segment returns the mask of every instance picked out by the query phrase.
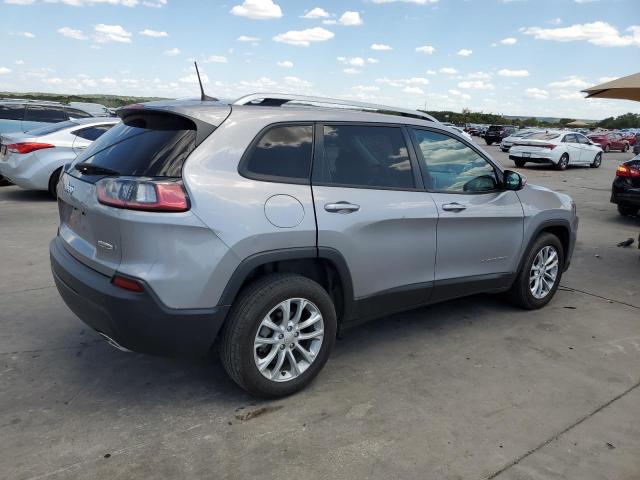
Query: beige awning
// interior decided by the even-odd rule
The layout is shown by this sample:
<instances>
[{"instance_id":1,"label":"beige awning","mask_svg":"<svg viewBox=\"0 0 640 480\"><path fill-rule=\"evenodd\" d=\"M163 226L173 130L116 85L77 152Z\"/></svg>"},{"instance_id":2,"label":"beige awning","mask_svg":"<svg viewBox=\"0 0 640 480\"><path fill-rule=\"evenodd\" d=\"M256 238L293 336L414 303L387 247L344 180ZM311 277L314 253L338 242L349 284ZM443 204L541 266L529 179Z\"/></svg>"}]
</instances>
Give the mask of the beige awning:
<instances>
[{"instance_id":1,"label":"beige awning","mask_svg":"<svg viewBox=\"0 0 640 480\"><path fill-rule=\"evenodd\" d=\"M588 94L586 98L597 98L620 99L640 101L640 73L637 73L608 82L584 90L582 91Z\"/></svg>"}]
</instances>

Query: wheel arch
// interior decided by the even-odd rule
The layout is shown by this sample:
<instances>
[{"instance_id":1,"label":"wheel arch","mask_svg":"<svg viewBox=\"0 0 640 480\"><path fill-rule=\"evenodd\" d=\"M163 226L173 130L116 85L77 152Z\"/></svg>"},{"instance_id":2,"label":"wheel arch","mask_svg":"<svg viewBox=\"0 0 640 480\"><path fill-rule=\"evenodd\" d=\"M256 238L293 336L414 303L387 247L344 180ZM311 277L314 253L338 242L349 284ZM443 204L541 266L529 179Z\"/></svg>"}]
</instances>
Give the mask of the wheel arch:
<instances>
[{"instance_id":1,"label":"wheel arch","mask_svg":"<svg viewBox=\"0 0 640 480\"><path fill-rule=\"evenodd\" d=\"M354 311L354 304L353 287L350 273L345 258L336 250L331 248L302 247L298 248L280 249L257 253L247 258L240 263L228 281L218 304L225 305L232 305L240 292L248 285L258 278L271 273L295 273L315 281L321 285L328 293L334 302L339 323L351 319Z\"/></svg>"},{"instance_id":2,"label":"wheel arch","mask_svg":"<svg viewBox=\"0 0 640 480\"><path fill-rule=\"evenodd\" d=\"M557 237L562 245L564 262L563 269L564 269L570 248L571 244L571 228L569 220L560 219L555 220L547 220L540 223L535 229L532 235L530 235L526 247L523 251L519 262L517 272L520 272L527 254L539 236L544 233L550 233Z\"/></svg>"}]
</instances>

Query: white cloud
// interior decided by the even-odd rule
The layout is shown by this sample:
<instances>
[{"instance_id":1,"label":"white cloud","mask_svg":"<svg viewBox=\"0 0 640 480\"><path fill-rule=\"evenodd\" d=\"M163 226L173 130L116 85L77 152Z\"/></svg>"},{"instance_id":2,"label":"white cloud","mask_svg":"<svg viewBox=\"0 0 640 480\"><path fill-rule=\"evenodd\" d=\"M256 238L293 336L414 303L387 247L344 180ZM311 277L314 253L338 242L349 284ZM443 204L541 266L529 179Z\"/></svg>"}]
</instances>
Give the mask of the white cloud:
<instances>
[{"instance_id":1,"label":"white cloud","mask_svg":"<svg viewBox=\"0 0 640 480\"><path fill-rule=\"evenodd\" d=\"M227 57L218 55L211 55L205 59L205 63L228 63L228 61Z\"/></svg>"},{"instance_id":2,"label":"white cloud","mask_svg":"<svg viewBox=\"0 0 640 480\"><path fill-rule=\"evenodd\" d=\"M296 86L297 87L308 87L312 86L312 83L294 76L285 76L284 79L285 83Z\"/></svg>"},{"instance_id":3,"label":"white cloud","mask_svg":"<svg viewBox=\"0 0 640 480\"><path fill-rule=\"evenodd\" d=\"M195 72L178 79L179 82L189 84L198 84L198 77L196 73ZM202 72L200 72L200 77L203 85L209 83L209 78L207 74Z\"/></svg>"},{"instance_id":4,"label":"white cloud","mask_svg":"<svg viewBox=\"0 0 640 480\"><path fill-rule=\"evenodd\" d=\"M491 83L481 80L469 80L467 81L462 81L458 83L458 87L464 89L492 90L495 88Z\"/></svg>"},{"instance_id":5,"label":"white cloud","mask_svg":"<svg viewBox=\"0 0 640 480\"><path fill-rule=\"evenodd\" d=\"M126 31L121 25L115 25L99 24L94 26L94 40L99 43L106 43L110 42L127 43L131 43L131 33Z\"/></svg>"},{"instance_id":6,"label":"white cloud","mask_svg":"<svg viewBox=\"0 0 640 480\"><path fill-rule=\"evenodd\" d=\"M45 3L58 3L70 6L78 7L91 6L99 4L105 4L129 7L134 7L139 4L139 0L44 0ZM28 5L35 4L37 0L5 0L5 3L17 5ZM157 3L162 5L166 4L166 0L158 0L152 3ZM152 2L143 2L143 4L148 3Z\"/></svg>"},{"instance_id":7,"label":"white cloud","mask_svg":"<svg viewBox=\"0 0 640 480\"><path fill-rule=\"evenodd\" d=\"M365 65L365 61L363 58L359 57L348 58L346 57L337 57L337 60L342 63L348 65L356 67L361 67Z\"/></svg>"},{"instance_id":8,"label":"white cloud","mask_svg":"<svg viewBox=\"0 0 640 480\"><path fill-rule=\"evenodd\" d=\"M274 36L272 40L297 46L308 46L313 42L321 42L329 40L335 36L334 33L321 27L317 27L309 29L301 30L298 31L294 30Z\"/></svg>"},{"instance_id":9,"label":"white cloud","mask_svg":"<svg viewBox=\"0 0 640 480\"><path fill-rule=\"evenodd\" d=\"M450 75L454 75L458 73L457 69L450 67L444 67L439 69L439 73Z\"/></svg>"},{"instance_id":10,"label":"white cloud","mask_svg":"<svg viewBox=\"0 0 640 480\"><path fill-rule=\"evenodd\" d=\"M3 75L11 73L12 70L10 68L2 66L1 68L0 66L0 75Z\"/></svg>"},{"instance_id":11,"label":"white cloud","mask_svg":"<svg viewBox=\"0 0 640 480\"><path fill-rule=\"evenodd\" d=\"M523 69L518 70L502 69L498 71L498 75L506 77L527 77L530 75L528 71Z\"/></svg>"},{"instance_id":12,"label":"white cloud","mask_svg":"<svg viewBox=\"0 0 640 480\"><path fill-rule=\"evenodd\" d=\"M544 99L548 98L549 95L547 91L542 89L536 88L527 88L525 92L526 96L537 99Z\"/></svg>"},{"instance_id":13,"label":"white cloud","mask_svg":"<svg viewBox=\"0 0 640 480\"><path fill-rule=\"evenodd\" d=\"M281 61L277 62L277 66L284 68L293 68L294 65L293 62L292 62L288 60L284 60L286 61Z\"/></svg>"},{"instance_id":14,"label":"white cloud","mask_svg":"<svg viewBox=\"0 0 640 480\"><path fill-rule=\"evenodd\" d=\"M414 77L398 79L390 79L385 77L374 80L378 83L387 85L395 87L401 87L423 85L428 85L430 81L426 78L422 77Z\"/></svg>"},{"instance_id":15,"label":"white cloud","mask_svg":"<svg viewBox=\"0 0 640 480\"><path fill-rule=\"evenodd\" d=\"M575 88L582 89L590 86L590 83L587 82L579 77L575 76L570 76L561 81L557 81L549 83L549 86L553 88Z\"/></svg>"},{"instance_id":16,"label":"white cloud","mask_svg":"<svg viewBox=\"0 0 640 480\"><path fill-rule=\"evenodd\" d=\"M598 78L598 83L606 83L615 80L620 77L605 76Z\"/></svg>"},{"instance_id":17,"label":"white cloud","mask_svg":"<svg viewBox=\"0 0 640 480\"><path fill-rule=\"evenodd\" d=\"M177 48L171 48L173 49L165 50L163 53L163 55L170 56L176 56L180 54L182 52Z\"/></svg>"},{"instance_id":18,"label":"white cloud","mask_svg":"<svg viewBox=\"0 0 640 480\"><path fill-rule=\"evenodd\" d=\"M363 24L362 18L360 16L359 12L355 11L345 11L339 20L339 23L345 26L359 26Z\"/></svg>"},{"instance_id":19,"label":"white cloud","mask_svg":"<svg viewBox=\"0 0 640 480\"><path fill-rule=\"evenodd\" d=\"M517 39L513 37L508 37L499 41L498 43L502 45L506 45L511 46L509 45L514 45L517 43Z\"/></svg>"},{"instance_id":20,"label":"white cloud","mask_svg":"<svg viewBox=\"0 0 640 480\"><path fill-rule=\"evenodd\" d=\"M36 0L4 0L4 3L8 4L17 5L30 5L36 2L34 1Z\"/></svg>"},{"instance_id":21,"label":"white cloud","mask_svg":"<svg viewBox=\"0 0 640 480\"><path fill-rule=\"evenodd\" d=\"M302 18L309 19L315 19L326 18L330 17L330 14L322 8L318 7L316 7L308 11L306 11Z\"/></svg>"},{"instance_id":22,"label":"white cloud","mask_svg":"<svg viewBox=\"0 0 640 480\"><path fill-rule=\"evenodd\" d=\"M562 91L558 92L557 98L563 100L582 100L585 98L581 93L573 91L574 92L566 91Z\"/></svg>"},{"instance_id":23,"label":"white cloud","mask_svg":"<svg viewBox=\"0 0 640 480\"><path fill-rule=\"evenodd\" d=\"M281 8L271 0L244 0L243 4L234 6L231 10L232 15L247 17L253 19L262 20L280 18L283 16Z\"/></svg>"},{"instance_id":24,"label":"white cloud","mask_svg":"<svg viewBox=\"0 0 640 480\"><path fill-rule=\"evenodd\" d=\"M411 94L424 95L424 91L422 88L414 86L406 86L403 90L403 92Z\"/></svg>"},{"instance_id":25,"label":"white cloud","mask_svg":"<svg viewBox=\"0 0 640 480\"><path fill-rule=\"evenodd\" d=\"M472 97L469 95L454 89L450 89L449 91L448 89L448 93L453 96L459 97L466 100L470 99Z\"/></svg>"},{"instance_id":26,"label":"white cloud","mask_svg":"<svg viewBox=\"0 0 640 480\"><path fill-rule=\"evenodd\" d=\"M586 41L592 44L605 47L640 46L640 26L632 26L625 30L631 33L628 35L621 35L617 29L608 23L600 21L597 21L592 23L576 24L566 27L552 28L543 28L535 27L521 28L520 31L525 34L534 36L535 39L557 41L561 42Z\"/></svg>"},{"instance_id":27,"label":"white cloud","mask_svg":"<svg viewBox=\"0 0 640 480\"><path fill-rule=\"evenodd\" d=\"M469 56L474 52L470 49L460 49L457 53L457 55L462 56Z\"/></svg>"},{"instance_id":28,"label":"white cloud","mask_svg":"<svg viewBox=\"0 0 640 480\"><path fill-rule=\"evenodd\" d=\"M349 67L351 68L347 68L343 69L343 72L346 74L353 75L361 73L361 71L355 68Z\"/></svg>"},{"instance_id":29,"label":"white cloud","mask_svg":"<svg viewBox=\"0 0 640 480\"><path fill-rule=\"evenodd\" d=\"M480 71L478 72L472 73L467 75L468 80L469 79L480 80L488 80L492 78L492 74Z\"/></svg>"},{"instance_id":30,"label":"white cloud","mask_svg":"<svg viewBox=\"0 0 640 480\"><path fill-rule=\"evenodd\" d=\"M367 63L372 64L378 63L379 61L378 59L370 57L367 58Z\"/></svg>"},{"instance_id":31,"label":"white cloud","mask_svg":"<svg viewBox=\"0 0 640 480\"><path fill-rule=\"evenodd\" d=\"M109 85L112 85L117 83L116 80L110 77L104 77L100 79L100 81L101 83Z\"/></svg>"},{"instance_id":32,"label":"white cloud","mask_svg":"<svg viewBox=\"0 0 640 480\"><path fill-rule=\"evenodd\" d=\"M438 73L434 70L430 70L432 69L428 70L425 72L429 75L435 75Z\"/></svg>"},{"instance_id":33,"label":"white cloud","mask_svg":"<svg viewBox=\"0 0 640 480\"><path fill-rule=\"evenodd\" d=\"M27 31L22 32L10 33L13 35L15 35L30 39L35 38L35 34L32 34L34 33Z\"/></svg>"},{"instance_id":34,"label":"white cloud","mask_svg":"<svg viewBox=\"0 0 640 480\"><path fill-rule=\"evenodd\" d=\"M69 27L61 27L56 31L60 34L65 37L74 39L79 40L86 40L89 38L80 30L73 29Z\"/></svg>"},{"instance_id":35,"label":"white cloud","mask_svg":"<svg viewBox=\"0 0 640 480\"><path fill-rule=\"evenodd\" d=\"M160 8L166 5L167 4L167 0L143 0L142 5L146 7L156 8Z\"/></svg>"},{"instance_id":36,"label":"white cloud","mask_svg":"<svg viewBox=\"0 0 640 480\"><path fill-rule=\"evenodd\" d=\"M425 46L418 47L414 50L419 53L423 53L429 55L433 55L431 54L435 53L435 49L433 46L427 45L423 45Z\"/></svg>"},{"instance_id":37,"label":"white cloud","mask_svg":"<svg viewBox=\"0 0 640 480\"><path fill-rule=\"evenodd\" d=\"M559 16L548 21L548 23L554 25L558 25L562 24L562 20Z\"/></svg>"},{"instance_id":38,"label":"white cloud","mask_svg":"<svg viewBox=\"0 0 640 480\"><path fill-rule=\"evenodd\" d=\"M384 44L373 43L372 45L371 43L370 49L377 51L388 51L392 50L392 47L388 45Z\"/></svg>"},{"instance_id":39,"label":"white cloud","mask_svg":"<svg viewBox=\"0 0 640 480\"><path fill-rule=\"evenodd\" d=\"M240 35L237 39L237 41L244 42L256 42L260 40L258 37L244 35Z\"/></svg>"},{"instance_id":40,"label":"white cloud","mask_svg":"<svg viewBox=\"0 0 640 480\"><path fill-rule=\"evenodd\" d=\"M376 86L355 85L352 89L353 90L360 92L375 92L380 90L380 88Z\"/></svg>"},{"instance_id":41,"label":"white cloud","mask_svg":"<svg viewBox=\"0 0 640 480\"><path fill-rule=\"evenodd\" d=\"M168 37L168 33L164 31L158 31L150 29L145 29L139 32L140 35L151 37L154 38Z\"/></svg>"},{"instance_id":42,"label":"white cloud","mask_svg":"<svg viewBox=\"0 0 640 480\"><path fill-rule=\"evenodd\" d=\"M19 65L23 65L25 62L22 60L17 60L13 62L15 63L13 64Z\"/></svg>"}]
</instances>

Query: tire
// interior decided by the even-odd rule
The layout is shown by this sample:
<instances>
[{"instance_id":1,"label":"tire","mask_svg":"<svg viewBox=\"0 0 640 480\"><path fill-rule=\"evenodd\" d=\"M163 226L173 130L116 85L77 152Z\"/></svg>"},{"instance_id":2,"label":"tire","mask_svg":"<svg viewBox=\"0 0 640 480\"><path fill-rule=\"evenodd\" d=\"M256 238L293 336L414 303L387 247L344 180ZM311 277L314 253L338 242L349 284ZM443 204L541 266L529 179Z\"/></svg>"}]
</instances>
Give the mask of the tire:
<instances>
[{"instance_id":1,"label":"tire","mask_svg":"<svg viewBox=\"0 0 640 480\"><path fill-rule=\"evenodd\" d=\"M522 160L514 160L515 166L519 168L525 167L526 161Z\"/></svg>"},{"instance_id":2,"label":"tire","mask_svg":"<svg viewBox=\"0 0 640 480\"><path fill-rule=\"evenodd\" d=\"M508 153L509 149L501 148L501 151L506 153L507 151Z\"/></svg>"},{"instance_id":3,"label":"tire","mask_svg":"<svg viewBox=\"0 0 640 480\"><path fill-rule=\"evenodd\" d=\"M486 144L490 146L494 143L493 142L488 140L485 140Z\"/></svg>"},{"instance_id":4,"label":"tire","mask_svg":"<svg viewBox=\"0 0 640 480\"><path fill-rule=\"evenodd\" d=\"M328 293L317 283L305 277L293 274L271 274L258 279L243 290L235 301L224 327L221 337L220 353L223 366L231 378L241 387L253 395L264 397L279 397L289 395L303 388L310 383L324 366L334 345L337 327L335 307ZM306 330L293 333L268 328L262 324L267 317L279 326L277 322L282 322L283 310L277 309L280 303L289 299L310 301L305 308L314 307L320 313L324 331L319 348L315 352L313 359L297 376L293 376L294 370L289 355L300 358L299 362L303 363L301 350L297 350L298 340L286 337L277 344L255 348L254 343L259 332L264 332L259 336L274 341L281 336L304 335ZM257 363L261 354L260 348L266 348L263 359L275 354L266 366L264 375L258 368ZM285 368L290 368L286 374L291 379L280 381L265 377L268 372L285 375ZM284 358L283 362L278 365L281 350ZM311 343L307 343L308 353L313 350ZM300 340L300 342L313 342L316 340Z\"/></svg>"},{"instance_id":5,"label":"tire","mask_svg":"<svg viewBox=\"0 0 640 480\"><path fill-rule=\"evenodd\" d=\"M625 143L623 146L622 152L625 153L629 150L629 144Z\"/></svg>"},{"instance_id":6,"label":"tire","mask_svg":"<svg viewBox=\"0 0 640 480\"><path fill-rule=\"evenodd\" d=\"M602 158L602 153L598 153L595 157L593 161L590 165L591 168L598 168L601 166Z\"/></svg>"},{"instance_id":7,"label":"tire","mask_svg":"<svg viewBox=\"0 0 640 480\"><path fill-rule=\"evenodd\" d=\"M62 167L61 167L54 171L49 180L48 185L48 191L51 196L55 199L57 199L57 185L62 171Z\"/></svg>"},{"instance_id":8,"label":"tire","mask_svg":"<svg viewBox=\"0 0 640 480\"><path fill-rule=\"evenodd\" d=\"M637 215L640 208L638 207L631 206L618 204L617 207L619 214L623 216L633 216Z\"/></svg>"},{"instance_id":9,"label":"tire","mask_svg":"<svg viewBox=\"0 0 640 480\"><path fill-rule=\"evenodd\" d=\"M610 144L606 144L604 148L604 152L608 153L609 151L610 153Z\"/></svg>"},{"instance_id":10,"label":"tire","mask_svg":"<svg viewBox=\"0 0 640 480\"><path fill-rule=\"evenodd\" d=\"M542 233L535 241L527 253L520 270L512 286L507 295L511 303L521 308L530 310L542 308L552 299L560 283L562 275L562 270L564 263L564 254L562 245L560 241L555 235L548 233ZM550 247L555 250L558 262L556 275L553 285L545 296L538 298L532 293L530 282L530 277L534 263L537 259L537 255L546 247Z\"/></svg>"},{"instance_id":11,"label":"tire","mask_svg":"<svg viewBox=\"0 0 640 480\"><path fill-rule=\"evenodd\" d=\"M562 171L567 169L569 162L569 157L567 153L564 153L560 158L557 165L556 166L557 169Z\"/></svg>"}]
</instances>

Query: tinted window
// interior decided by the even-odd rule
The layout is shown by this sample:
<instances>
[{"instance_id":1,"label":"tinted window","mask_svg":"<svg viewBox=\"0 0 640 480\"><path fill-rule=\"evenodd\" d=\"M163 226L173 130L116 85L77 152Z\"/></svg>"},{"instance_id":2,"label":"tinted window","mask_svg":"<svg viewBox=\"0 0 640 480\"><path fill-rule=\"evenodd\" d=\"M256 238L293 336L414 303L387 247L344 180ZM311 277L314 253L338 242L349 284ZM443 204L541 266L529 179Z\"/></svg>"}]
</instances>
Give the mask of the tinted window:
<instances>
[{"instance_id":1,"label":"tinted window","mask_svg":"<svg viewBox=\"0 0 640 480\"><path fill-rule=\"evenodd\" d=\"M489 127L487 131L490 132L496 132L502 130L503 127L501 126L493 125Z\"/></svg>"},{"instance_id":2,"label":"tinted window","mask_svg":"<svg viewBox=\"0 0 640 480\"><path fill-rule=\"evenodd\" d=\"M324 125L324 145L323 160L314 174L314 182L336 185L376 188L403 188L410 189L415 187L414 180L407 148L401 129L396 127L368 126L334 126Z\"/></svg>"},{"instance_id":3,"label":"tinted window","mask_svg":"<svg viewBox=\"0 0 640 480\"><path fill-rule=\"evenodd\" d=\"M88 113L84 111L77 109L66 107L66 112L69 118L90 118L93 116Z\"/></svg>"},{"instance_id":4,"label":"tinted window","mask_svg":"<svg viewBox=\"0 0 640 480\"><path fill-rule=\"evenodd\" d=\"M564 137L563 142L568 143L577 143L577 140L575 135L573 134L569 134Z\"/></svg>"},{"instance_id":5,"label":"tinted window","mask_svg":"<svg viewBox=\"0 0 640 480\"><path fill-rule=\"evenodd\" d=\"M21 105L14 104L12 105L0 105L0 119L11 120L22 120L24 116L25 106Z\"/></svg>"},{"instance_id":6,"label":"tinted window","mask_svg":"<svg viewBox=\"0 0 640 480\"><path fill-rule=\"evenodd\" d=\"M67 120L67 118L62 107L35 105L27 105L27 108L24 121L55 123Z\"/></svg>"},{"instance_id":7,"label":"tinted window","mask_svg":"<svg viewBox=\"0 0 640 480\"><path fill-rule=\"evenodd\" d=\"M108 124L110 125L99 125L86 128L79 130L73 131L72 134L87 140L94 141L101 136L114 125Z\"/></svg>"},{"instance_id":8,"label":"tinted window","mask_svg":"<svg viewBox=\"0 0 640 480\"><path fill-rule=\"evenodd\" d=\"M414 130L415 139L419 147L418 152L425 171L425 183L430 190L458 193L490 191L495 189L497 185L495 171L492 165L475 151L461 142L444 134L423 130Z\"/></svg>"},{"instance_id":9,"label":"tinted window","mask_svg":"<svg viewBox=\"0 0 640 480\"><path fill-rule=\"evenodd\" d=\"M85 163L115 171L122 175L158 177L180 177L184 162L195 147L196 133L195 125L190 121L181 117L169 115L137 114L128 117L116 125L95 141L78 157L75 163ZM71 169L72 175L81 175L78 171Z\"/></svg>"},{"instance_id":10,"label":"tinted window","mask_svg":"<svg viewBox=\"0 0 640 480\"><path fill-rule=\"evenodd\" d=\"M584 144L590 144L590 141L583 135L579 134L575 136L577 137L579 143Z\"/></svg>"},{"instance_id":11,"label":"tinted window","mask_svg":"<svg viewBox=\"0 0 640 480\"><path fill-rule=\"evenodd\" d=\"M74 122L70 121L66 121L47 125L29 130L29 133L35 136L41 136L46 135L57 132L66 128L70 128L78 125Z\"/></svg>"},{"instance_id":12,"label":"tinted window","mask_svg":"<svg viewBox=\"0 0 640 480\"><path fill-rule=\"evenodd\" d=\"M552 133L542 132L538 133L535 133L526 138L536 140L550 140L555 139L560 136L559 135L558 133Z\"/></svg>"},{"instance_id":13,"label":"tinted window","mask_svg":"<svg viewBox=\"0 0 640 480\"><path fill-rule=\"evenodd\" d=\"M309 125L298 125L294 126L279 126L268 129L253 147L244 161L241 169L245 174L272 177L276 179L308 179L310 174L313 138L313 127Z\"/></svg>"}]
</instances>

